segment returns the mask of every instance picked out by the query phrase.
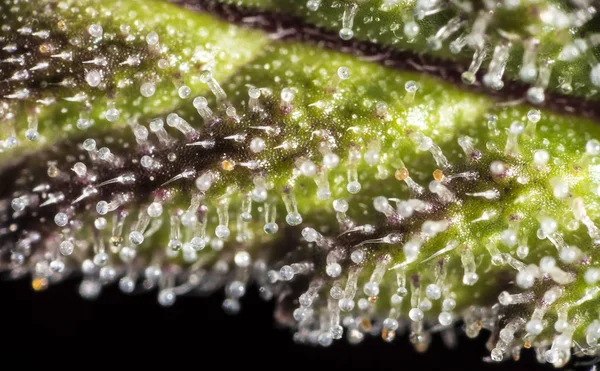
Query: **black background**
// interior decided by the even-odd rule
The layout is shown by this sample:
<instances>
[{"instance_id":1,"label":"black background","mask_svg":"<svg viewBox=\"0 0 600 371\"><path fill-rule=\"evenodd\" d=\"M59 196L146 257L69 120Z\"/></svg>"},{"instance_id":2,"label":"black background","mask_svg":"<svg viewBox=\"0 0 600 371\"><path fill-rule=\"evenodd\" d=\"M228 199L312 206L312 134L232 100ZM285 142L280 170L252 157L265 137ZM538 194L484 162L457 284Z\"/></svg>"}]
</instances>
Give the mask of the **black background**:
<instances>
[{"instance_id":1,"label":"black background","mask_svg":"<svg viewBox=\"0 0 600 371\"><path fill-rule=\"evenodd\" d=\"M163 308L157 305L155 293L130 296L120 293L116 287L107 287L96 301L87 301L78 297L76 281L68 282L54 286L43 292L34 292L27 280L0 282L0 308L2 346L0 350L4 365L16 365L5 369L42 369L50 366L64 369L74 367L82 369L134 367L138 369L161 367L195 369L286 370L344 370L353 369L386 370L403 369L414 370L549 370L554 368L537 365L532 349L524 352L520 361L490 364L484 362L486 333L475 341L460 335L457 349L447 349L436 335L430 349L424 354L415 353L405 335L390 344L378 338L368 338L359 345L350 345L344 341L338 341L328 348L314 348L293 343L290 330L276 327L272 316L273 304L259 299L255 290L251 290L242 301L242 313L232 316L221 310L221 294L210 297L179 297L172 308Z\"/></svg>"}]
</instances>

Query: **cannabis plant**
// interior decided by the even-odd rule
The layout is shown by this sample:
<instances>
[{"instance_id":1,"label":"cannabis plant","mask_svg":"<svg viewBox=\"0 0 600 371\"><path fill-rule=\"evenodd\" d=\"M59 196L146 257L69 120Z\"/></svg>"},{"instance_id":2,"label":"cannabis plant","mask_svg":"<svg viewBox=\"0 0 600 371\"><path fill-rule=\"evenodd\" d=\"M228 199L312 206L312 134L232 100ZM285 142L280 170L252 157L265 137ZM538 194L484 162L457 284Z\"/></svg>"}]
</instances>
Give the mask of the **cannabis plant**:
<instances>
[{"instance_id":1,"label":"cannabis plant","mask_svg":"<svg viewBox=\"0 0 600 371\"><path fill-rule=\"evenodd\" d=\"M573 357L598 355L600 334L600 227L600 19L596 0L145 0L0 0L0 268L10 276L31 278L33 290L43 290L72 276L81 276L80 296L96 299L105 285L116 285L126 294L147 290L156 292L160 305L172 306L180 295L225 290L224 310L236 313L249 285L256 285L263 299L277 301L276 320L292 329L295 342L326 346L339 339L355 343L372 334L389 341L405 333L418 351L425 351L436 333L451 333L462 328L470 338L486 332L491 361L518 359L523 348L534 348L539 361L562 367Z\"/></svg>"}]
</instances>

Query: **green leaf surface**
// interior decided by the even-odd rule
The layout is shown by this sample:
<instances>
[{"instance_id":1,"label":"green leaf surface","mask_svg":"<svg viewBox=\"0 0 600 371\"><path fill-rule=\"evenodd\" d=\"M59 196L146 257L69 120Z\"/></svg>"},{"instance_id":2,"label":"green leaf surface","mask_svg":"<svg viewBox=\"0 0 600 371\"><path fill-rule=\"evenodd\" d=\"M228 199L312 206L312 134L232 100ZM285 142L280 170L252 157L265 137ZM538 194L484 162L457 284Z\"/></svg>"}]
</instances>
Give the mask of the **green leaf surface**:
<instances>
[{"instance_id":1,"label":"green leaf surface","mask_svg":"<svg viewBox=\"0 0 600 371\"><path fill-rule=\"evenodd\" d=\"M296 341L328 345L343 334L354 343L367 334L379 334L390 342L399 328L407 327L417 350L426 350L434 333L464 324L468 336L475 337L483 327L494 333L492 360L514 357L518 349L534 347L554 366L564 366L573 354L596 354L600 270L597 266L600 168L600 125L579 113L561 114L559 98L540 109L523 101L516 102L428 74L394 68L316 43L295 41L160 1L113 0L27 3L6 1L2 6L0 111L2 150L0 157L0 206L5 216L0 223L0 245L7 256L0 267L16 276L29 274L37 291L82 271L81 296L97 298L103 286L118 283L124 293L158 288L158 303L171 306L179 294L226 290L225 310L236 312L247 285L257 284L266 299L274 298L280 307L279 321L293 328ZM354 37L394 47L428 53L423 36L409 44L384 32L376 39L369 35L382 27L392 27L412 3L381 11L379 2L359 3ZM319 11L306 14L304 3L254 2L234 5L293 14L317 26L336 29L335 18L343 4L323 2ZM538 25L529 13L516 20L498 11L498 19L516 33ZM438 28L446 10L420 25L424 34ZM572 94L585 95L594 89L585 81ZM542 34L555 41L552 29ZM442 50L435 56L454 58ZM517 58L508 70L520 67Z\"/></svg>"}]
</instances>

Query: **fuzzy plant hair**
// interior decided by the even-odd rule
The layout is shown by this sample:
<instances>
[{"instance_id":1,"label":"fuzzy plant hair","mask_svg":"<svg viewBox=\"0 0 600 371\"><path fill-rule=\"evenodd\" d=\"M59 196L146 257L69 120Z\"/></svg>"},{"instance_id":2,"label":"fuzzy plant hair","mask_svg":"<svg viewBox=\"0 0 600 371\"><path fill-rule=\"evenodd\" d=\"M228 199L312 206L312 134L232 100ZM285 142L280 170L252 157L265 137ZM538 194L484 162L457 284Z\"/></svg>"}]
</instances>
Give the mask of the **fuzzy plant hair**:
<instances>
[{"instance_id":1,"label":"fuzzy plant hair","mask_svg":"<svg viewBox=\"0 0 600 371\"><path fill-rule=\"evenodd\" d=\"M365 336L376 335L388 342L405 333L418 351L425 351L436 333L451 335L463 328L469 338L485 332L491 361L518 359L523 349L534 348L538 360L560 368L576 357L600 355L600 57L600 2L589 0L0 0L0 269L8 278L27 277L37 291L73 276L81 277L79 292L84 298L95 299L106 285L117 285L124 294L154 290L161 305L173 306L178 296L225 290L224 310L236 313L249 285L255 285L264 299L276 301L276 320L291 329L295 342L327 346L340 338L358 344Z\"/></svg>"}]
</instances>

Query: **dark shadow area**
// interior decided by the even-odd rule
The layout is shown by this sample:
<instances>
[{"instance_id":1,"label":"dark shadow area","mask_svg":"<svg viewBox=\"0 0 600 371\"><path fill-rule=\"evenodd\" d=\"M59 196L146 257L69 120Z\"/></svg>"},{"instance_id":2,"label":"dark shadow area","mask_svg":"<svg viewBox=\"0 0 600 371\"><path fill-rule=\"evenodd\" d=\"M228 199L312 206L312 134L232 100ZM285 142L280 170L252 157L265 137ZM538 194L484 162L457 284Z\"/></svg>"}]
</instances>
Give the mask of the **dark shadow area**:
<instances>
[{"instance_id":1,"label":"dark shadow area","mask_svg":"<svg viewBox=\"0 0 600 371\"><path fill-rule=\"evenodd\" d=\"M485 335L474 341L460 335L457 349L447 349L437 335L428 353L420 354L414 351L406 335L389 344L378 338L369 338L356 347L343 340L326 349L294 345L290 331L275 327L272 315L273 304L263 302L252 289L243 301L242 313L234 316L227 315L221 308L220 294L209 298L181 297L171 309L158 306L154 293L132 296L123 295L114 287L107 288L96 302L88 302L78 296L76 283L70 282L53 287L44 292L35 293L26 280L0 282L0 305L2 344L0 348L4 361L16 365L7 369L57 369L76 368L84 370L109 367L115 370L133 366L135 370L164 368L170 371L179 369L244 370L345 370L356 369L381 370L552 370L551 366L539 366L532 351L524 351L520 362L509 361L502 364L488 364L481 360L486 354Z\"/></svg>"}]
</instances>

